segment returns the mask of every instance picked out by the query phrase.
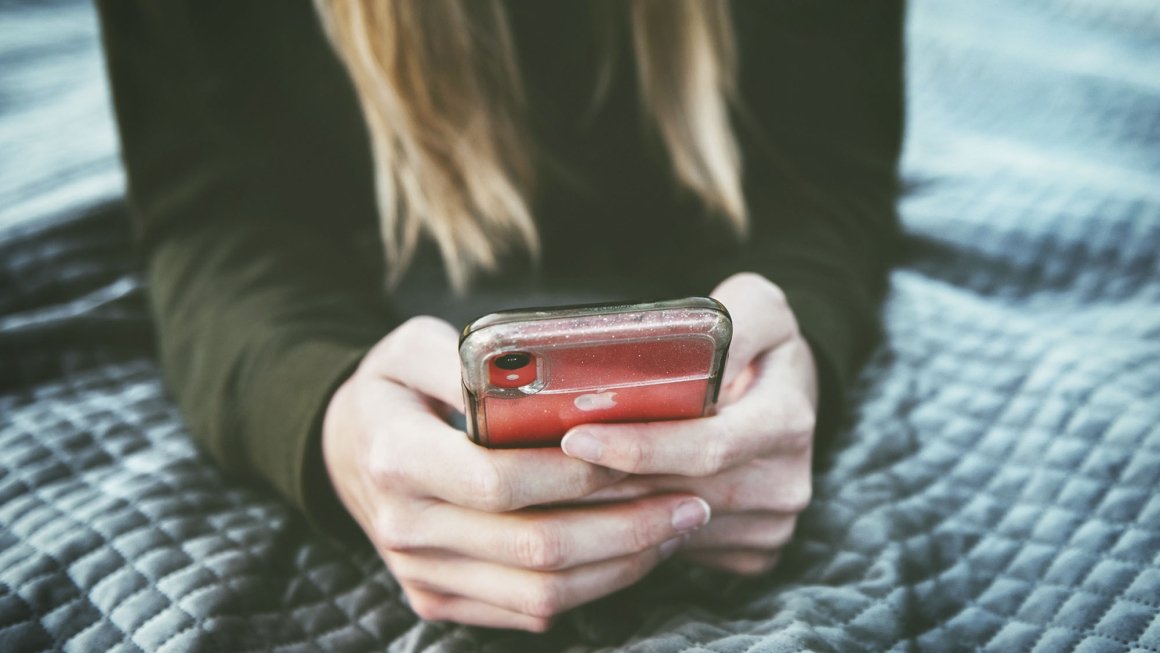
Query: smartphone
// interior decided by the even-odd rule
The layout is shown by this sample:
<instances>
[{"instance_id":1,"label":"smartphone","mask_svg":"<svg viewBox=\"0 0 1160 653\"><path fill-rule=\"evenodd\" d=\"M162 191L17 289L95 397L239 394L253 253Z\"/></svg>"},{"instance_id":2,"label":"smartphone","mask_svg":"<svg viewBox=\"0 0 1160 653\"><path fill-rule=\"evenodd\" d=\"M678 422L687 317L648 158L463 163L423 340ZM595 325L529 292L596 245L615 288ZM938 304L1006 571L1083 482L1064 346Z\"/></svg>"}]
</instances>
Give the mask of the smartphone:
<instances>
[{"instance_id":1,"label":"smartphone","mask_svg":"<svg viewBox=\"0 0 1160 653\"><path fill-rule=\"evenodd\" d=\"M495 448L557 445L567 430L582 423L651 421L700 417L714 410L733 326L724 305L706 296L681 299L640 303L619 303L503 311L478 318L464 328L459 343L468 435L478 444Z\"/></svg>"}]
</instances>

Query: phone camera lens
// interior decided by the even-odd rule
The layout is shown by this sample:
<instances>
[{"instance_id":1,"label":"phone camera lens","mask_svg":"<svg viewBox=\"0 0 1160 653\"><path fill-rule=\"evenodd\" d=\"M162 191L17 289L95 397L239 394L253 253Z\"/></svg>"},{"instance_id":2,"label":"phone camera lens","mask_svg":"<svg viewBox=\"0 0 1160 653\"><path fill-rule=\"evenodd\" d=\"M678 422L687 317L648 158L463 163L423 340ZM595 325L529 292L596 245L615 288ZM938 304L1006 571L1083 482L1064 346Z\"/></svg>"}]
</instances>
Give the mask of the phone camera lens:
<instances>
[{"instance_id":1,"label":"phone camera lens","mask_svg":"<svg viewBox=\"0 0 1160 653\"><path fill-rule=\"evenodd\" d=\"M494 359L494 363L497 368L505 370L516 370L527 366L531 360L530 354L522 352L514 352L501 355Z\"/></svg>"}]
</instances>

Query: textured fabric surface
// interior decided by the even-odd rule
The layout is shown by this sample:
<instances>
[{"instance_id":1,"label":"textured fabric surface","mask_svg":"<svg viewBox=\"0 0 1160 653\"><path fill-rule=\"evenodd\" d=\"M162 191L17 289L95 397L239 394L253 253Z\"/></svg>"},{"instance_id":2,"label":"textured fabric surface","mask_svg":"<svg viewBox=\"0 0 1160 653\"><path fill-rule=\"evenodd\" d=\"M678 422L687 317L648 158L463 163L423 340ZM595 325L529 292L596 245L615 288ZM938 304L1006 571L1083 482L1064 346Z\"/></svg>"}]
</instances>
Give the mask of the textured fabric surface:
<instances>
[{"instance_id":1,"label":"textured fabric surface","mask_svg":"<svg viewBox=\"0 0 1160 653\"><path fill-rule=\"evenodd\" d=\"M367 547L346 548L314 533L272 493L223 476L192 444L160 380L129 237L116 199L122 194L90 6L80 2L0 2L0 396L0 651L181 650L793 651L802 650L1160 651L1160 99L1160 5L1150 0L913 0L909 28L910 116L902 210L912 253L892 277L883 342L859 382L848 427L819 453L814 499L777 573L742 583L671 563L632 589L568 614L550 634L537 636L418 622L400 597L397 585Z\"/></svg>"}]
</instances>

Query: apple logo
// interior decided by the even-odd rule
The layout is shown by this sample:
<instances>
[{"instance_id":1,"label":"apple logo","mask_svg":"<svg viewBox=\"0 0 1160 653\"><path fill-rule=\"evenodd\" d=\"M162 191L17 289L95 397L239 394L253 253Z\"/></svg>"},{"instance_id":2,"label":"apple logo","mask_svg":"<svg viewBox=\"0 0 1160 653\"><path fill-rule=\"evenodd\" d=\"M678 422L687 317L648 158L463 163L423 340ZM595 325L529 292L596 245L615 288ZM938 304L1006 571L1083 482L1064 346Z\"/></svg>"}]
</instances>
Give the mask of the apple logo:
<instances>
[{"instance_id":1,"label":"apple logo","mask_svg":"<svg viewBox=\"0 0 1160 653\"><path fill-rule=\"evenodd\" d=\"M605 392L584 394L576 397L573 402L577 409L584 411L590 411L606 409L614 407L616 404L615 398L616 392L610 391Z\"/></svg>"}]
</instances>

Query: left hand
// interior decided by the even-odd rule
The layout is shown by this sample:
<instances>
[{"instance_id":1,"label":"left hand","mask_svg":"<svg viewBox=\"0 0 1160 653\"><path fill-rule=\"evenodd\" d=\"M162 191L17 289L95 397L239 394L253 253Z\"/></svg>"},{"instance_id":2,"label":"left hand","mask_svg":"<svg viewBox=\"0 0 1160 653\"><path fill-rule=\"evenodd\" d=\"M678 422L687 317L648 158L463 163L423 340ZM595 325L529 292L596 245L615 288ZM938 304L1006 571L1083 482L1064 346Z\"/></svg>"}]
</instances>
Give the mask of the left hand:
<instances>
[{"instance_id":1,"label":"left hand","mask_svg":"<svg viewBox=\"0 0 1160 653\"><path fill-rule=\"evenodd\" d=\"M780 288L760 275L742 272L725 280L711 294L730 311L734 329L716 415L691 420L619 424L590 424L574 427L561 442L565 454L634 475L586 497L584 501L621 501L660 493L690 492L707 500L714 514L708 525L688 537L681 555L702 565L745 575L764 574L776 565L781 548L791 539L798 514L807 507L811 494L811 463L818 389L816 363Z\"/></svg>"}]
</instances>

